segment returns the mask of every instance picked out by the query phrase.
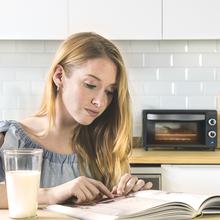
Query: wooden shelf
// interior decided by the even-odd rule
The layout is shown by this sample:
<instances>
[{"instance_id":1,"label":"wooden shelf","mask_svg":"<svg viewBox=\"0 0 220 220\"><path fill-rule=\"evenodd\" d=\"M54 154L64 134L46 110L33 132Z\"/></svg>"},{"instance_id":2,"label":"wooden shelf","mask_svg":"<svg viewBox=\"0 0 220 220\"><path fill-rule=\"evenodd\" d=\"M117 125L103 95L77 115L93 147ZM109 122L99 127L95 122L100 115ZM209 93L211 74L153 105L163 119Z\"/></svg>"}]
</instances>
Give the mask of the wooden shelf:
<instances>
[{"instance_id":1,"label":"wooden shelf","mask_svg":"<svg viewBox=\"0 0 220 220\"><path fill-rule=\"evenodd\" d=\"M133 164L220 164L220 151L219 149L215 151L178 151L169 151L153 150L147 151L143 148L134 148L131 156L129 161Z\"/></svg>"}]
</instances>

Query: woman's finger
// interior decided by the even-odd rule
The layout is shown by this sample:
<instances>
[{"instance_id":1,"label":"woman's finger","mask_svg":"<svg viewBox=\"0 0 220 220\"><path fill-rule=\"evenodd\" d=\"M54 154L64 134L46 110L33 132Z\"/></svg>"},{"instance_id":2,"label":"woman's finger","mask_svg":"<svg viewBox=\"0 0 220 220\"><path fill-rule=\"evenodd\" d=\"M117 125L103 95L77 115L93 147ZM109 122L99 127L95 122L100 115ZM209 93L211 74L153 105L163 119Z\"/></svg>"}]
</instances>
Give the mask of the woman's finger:
<instances>
[{"instance_id":1,"label":"woman's finger","mask_svg":"<svg viewBox=\"0 0 220 220\"><path fill-rule=\"evenodd\" d=\"M100 191L97 187L97 186L93 184L95 183L92 183L89 181L88 180L85 184L86 188L89 190L93 197L94 198L95 198L99 195L100 195L101 192Z\"/></svg>"},{"instance_id":2,"label":"woman's finger","mask_svg":"<svg viewBox=\"0 0 220 220\"><path fill-rule=\"evenodd\" d=\"M130 174L126 174L122 176L119 182L117 189L117 194L121 195L125 193L125 187L127 183L132 177Z\"/></svg>"},{"instance_id":3,"label":"woman's finger","mask_svg":"<svg viewBox=\"0 0 220 220\"><path fill-rule=\"evenodd\" d=\"M142 189L147 189L145 190L150 189L153 187L153 183L152 182L149 182L145 183L145 184Z\"/></svg>"},{"instance_id":4,"label":"woman's finger","mask_svg":"<svg viewBox=\"0 0 220 220\"><path fill-rule=\"evenodd\" d=\"M93 179L89 179L90 183L91 183L96 187L97 187L98 190L103 194L110 198L114 198L114 196L112 194L105 185L101 182Z\"/></svg>"},{"instance_id":5,"label":"woman's finger","mask_svg":"<svg viewBox=\"0 0 220 220\"><path fill-rule=\"evenodd\" d=\"M91 191L88 186L89 185L81 185L80 188L80 190L84 193L85 197L85 201L83 202L86 202L91 201L95 198L91 192Z\"/></svg>"},{"instance_id":6,"label":"woman's finger","mask_svg":"<svg viewBox=\"0 0 220 220\"><path fill-rule=\"evenodd\" d=\"M125 194L128 194L133 188L136 184L138 180L139 179L135 176L132 176L128 181L125 186Z\"/></svg>"},{"instance_id":7,"label":"woman's finger","mask_svg":"<svg viewBox=\"0 0 220 220\"><path fill-rule=\"evenodd\" d=\"M74 196L77 198L76 201L73 201L78 204L82 203L86 201L86 196L82 190L78 189L75 193L74 191Z\"/></svg>"},{"instance_id":8,"label":"woman's finger","mask_svg":"<svg viewBox=\"0 0 220 220\"><path fill-rule=\"evenodd\" d=\"M138 191L143 188L145 184L144 180L140 179L136 182L136 183L134 187L133 186L132 191L136 192L137 191Z\"/></svg>"},{"instance_id":9,"label":"woman's finger","mask_svg":"<svg viewBox=\"0 0 220 220\"><path fill-rule=\"evenodd\" d=\"M114 186L111 192L113 194L117 194L117 186L118 185Z\"/></svg>"}]
</instances>

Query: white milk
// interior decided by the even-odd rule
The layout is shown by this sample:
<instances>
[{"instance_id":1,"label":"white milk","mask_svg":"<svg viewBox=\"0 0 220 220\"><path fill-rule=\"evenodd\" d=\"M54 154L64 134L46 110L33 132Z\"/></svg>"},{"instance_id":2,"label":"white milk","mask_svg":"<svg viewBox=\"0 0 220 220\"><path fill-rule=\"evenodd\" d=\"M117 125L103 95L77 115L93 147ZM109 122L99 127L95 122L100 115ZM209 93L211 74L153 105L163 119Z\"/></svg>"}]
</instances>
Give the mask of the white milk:
<instances>
[{"instance_id":1,"label":"white milk","mask_svg":"<svg viewBox=\"0 0 220 220\"><path fill-rule=\"evenodd\" d=\"M39 171L29 170L21 170L17 171L7 171L6 174L6 179L7 191L9 207L9 214L11 218L22 218L34 216L36 215L37 208L38 202L38 192L40 181L40 173Z\"/></svg>"}]
</instances>

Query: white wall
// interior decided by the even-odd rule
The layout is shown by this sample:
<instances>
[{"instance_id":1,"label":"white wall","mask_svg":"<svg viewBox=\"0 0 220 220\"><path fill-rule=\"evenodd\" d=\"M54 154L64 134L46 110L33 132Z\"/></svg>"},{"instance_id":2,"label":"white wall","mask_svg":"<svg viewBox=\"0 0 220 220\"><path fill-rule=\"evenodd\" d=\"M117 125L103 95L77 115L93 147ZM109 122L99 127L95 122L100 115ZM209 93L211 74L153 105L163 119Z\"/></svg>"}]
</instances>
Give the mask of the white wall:
<instances>
[{"instance_id":1,"label":"white wall","mask_svg":"<svg viewBox=\"0 0 220 220\"><path fill-rule=\"evenodd\" d=\"M217 109L217 96L220 91L220 41L212 40L198 41L200 40L188 41L158 41L115 41L121 50L123 54L129 74L129 81L132 100L134 120L134 136L141 136L141 113L142 109L166 109L170 108L181 109ZM0 40L0 119L19 119L32 113L37 109L43 89L45 76L60 41L10 41Z\"/></svg>"}]
</instances>

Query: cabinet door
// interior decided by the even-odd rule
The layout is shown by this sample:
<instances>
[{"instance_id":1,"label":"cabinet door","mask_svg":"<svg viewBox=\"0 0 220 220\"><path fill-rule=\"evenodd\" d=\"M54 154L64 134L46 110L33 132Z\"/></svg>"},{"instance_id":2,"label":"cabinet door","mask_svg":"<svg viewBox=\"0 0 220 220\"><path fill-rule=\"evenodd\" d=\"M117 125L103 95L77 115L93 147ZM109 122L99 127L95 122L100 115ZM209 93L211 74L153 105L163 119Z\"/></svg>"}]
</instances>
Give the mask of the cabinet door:
<instances>
[{"instance_id":1,"label":"cabinet door","mask_svg":"<svg viewBox=\"0 0 220 220\"><path fill-rule=\"evenodd\" d=\"M113 0L109 1L97 0L80 0L76 1L72 0L69 0L69 32L71 33L85 31L91 31L96 32L108 38L113 39L161 39L161 0Z\"/></svg>"},{"instance_id":2,"label":"cabinet door","mask_svg":"<svg viewBox=\"0 0 220 220\"><path fill-rule=\"evenodd\" d=\"M159 190L161 190L161 167L145 166L147 165L136 166L132 164L131 165L131 174L138 177L138 178L143 180L146 182L152 182L153 186L152 185L152 189Z\"/></svg>"},{"instance_id":3,"label":"cabinet door","mask_svg":"<svg viewBox=\"0 0 220 220\"><path fill-rule=\"evenodd\" d=\"M220 165L163 165L161 166L162 170L162 189L166 191L182 192L195 193L211 194L212 193L216 194L220 194L220 174L219 176L220 170Z\"/></svg>"},{"instance_id":4,"label":"cabinet door","mask_svg":"<svg viewBox=\"0 0 220 220\"><path fill-rule=\"evenodd\" d=\"M220 18L220 0L163 0L163 39L213 39L220 38L220 24L219 26Z\"/></svg>"},{"instance_id":5,"label":"cabinet door","mask_svg":"<svg viewBox=\"0 0 220 220\"><path fill-rule=\"evenodd\" d=\"M0 39L64 39L67 35L67 0L0 0Z\"/></svg>"}]
</instances>

